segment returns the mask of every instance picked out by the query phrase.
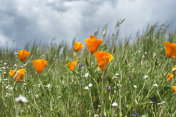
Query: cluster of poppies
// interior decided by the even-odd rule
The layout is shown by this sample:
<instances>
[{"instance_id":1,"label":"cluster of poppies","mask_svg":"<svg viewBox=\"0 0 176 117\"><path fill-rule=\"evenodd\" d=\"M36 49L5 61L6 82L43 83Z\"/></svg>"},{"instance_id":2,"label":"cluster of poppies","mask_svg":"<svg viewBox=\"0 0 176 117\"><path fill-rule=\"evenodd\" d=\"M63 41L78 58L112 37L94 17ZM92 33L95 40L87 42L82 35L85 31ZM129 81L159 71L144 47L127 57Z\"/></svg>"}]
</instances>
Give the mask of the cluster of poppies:
<instances>
[{"instance_id":1,"label":"cluster of poppies","mask_svg":"<svg viewBox=\"0 0 176 117\"><path fill-rule=\"evenodd\" d=\"M86 39L85 38L85 42L87 45L88 49L91 54L94 54L97 60L99 68L103 71L106 67L108 63L109 64L113 59L113 55L110 54L110 53L103 51L97 51L99 47L103 41L104 40L98 39L96 39L96 37L91 35L90 38ZM76 42L74 42L74 51L77 52L78 52L84 47L82 43ZM73 71L76 65L77 67L78 63L78 60L76 60L70 63L68 61L67 65L71 71Z\"/></svg>"},{"instance_id":2,"label":"cluster of poppies","mask_svg":"<svg viewBox=\"0 0 176 117\"><path fill-rule=\"evenodd\" d=\"M19 82L25 75L25 69L23 68L24 69L14 70L10 70L9 75L10 73L10 75L15 81ZM44 67L48 64L46 60L42 59L37 59L39 60L32 60L34 67L37 73L39 73L43 71ZM20 50L22 51L18 51L18 57L20 61L25 61L27 58L31 53L25 50Z\"/></svg>"},{"instance_id":3,"label":"cluster of poppies","mask_svg":"<svg viewBox=\"0 0 176 117\"><path fill-rule=\"evenodd\" d=\"M165 46L166 53L167 57L175 59L176 62L176 43L170 43L166 41L167 42L163 42ZM168 73L167 77L171 82L172 80L172 79L174 76L174 74L170 73ZM172 72L175 72L176 74L176 65L172 68ZM172 86L172 87L176 94L176 86Z\"/></svg>"}]
</instances>

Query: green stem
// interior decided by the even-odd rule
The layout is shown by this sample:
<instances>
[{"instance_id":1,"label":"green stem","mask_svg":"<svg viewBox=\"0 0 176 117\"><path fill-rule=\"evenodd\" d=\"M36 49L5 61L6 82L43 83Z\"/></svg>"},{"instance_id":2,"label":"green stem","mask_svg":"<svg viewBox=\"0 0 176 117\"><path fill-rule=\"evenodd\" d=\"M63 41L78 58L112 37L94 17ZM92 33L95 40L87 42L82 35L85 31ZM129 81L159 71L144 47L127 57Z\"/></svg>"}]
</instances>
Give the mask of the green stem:
<instances>
[{"instance_id":1,"label":"green stem","mask_svg":"<svg viewBox=\"0 0 176 117\"><path fill-rule=\"evenodd\" d=\"M102 82L101 86L102 84L101 91L101 111L103 115L105 113L104 100L104 83L105 71L103 71L102 78Z\"/></svg>"}]
</instances>

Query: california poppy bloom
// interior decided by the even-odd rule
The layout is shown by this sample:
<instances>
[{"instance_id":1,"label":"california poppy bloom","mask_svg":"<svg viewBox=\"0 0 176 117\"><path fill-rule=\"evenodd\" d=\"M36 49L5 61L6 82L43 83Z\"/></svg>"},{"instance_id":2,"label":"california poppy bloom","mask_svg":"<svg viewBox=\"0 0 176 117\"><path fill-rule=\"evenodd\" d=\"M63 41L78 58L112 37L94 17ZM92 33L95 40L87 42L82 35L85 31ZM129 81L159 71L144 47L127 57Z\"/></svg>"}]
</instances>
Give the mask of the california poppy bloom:
<instances>
[{"instance_id":1,"label":"california poppy bloom","mask_svg":"<svg viewBox=\"0 0 176 117\"><path fill-rule=\"evenodd\" d=\"M73 71L76 65L77 67L78 63L78 60L76 60L70 63L69 62L66 64L69 68L72 72Z\"/></svg>"},{"instance_id":2,"label":"california poppy bloom","mask_svg":"<svg viewBox=\"0 0 176 117\"><path fill-rule=\"evenodd\" d=\"M166 54L168 57L171 57L176 55L176 43L163 42L165 46Z\"/></svg>"},{"instance_id":3,"label":"california poppy bloom","mask_svg":"<svg viewBox=\"0 0 176 117\"><path fill-rule=\"evenodd\" d=\"M88 47L89 52L91 52L91 54L98 50L98 49L100 45L103 41L104 40L96 39L94 35L93 37L91 34L90 39L85 39L85 41Z\"/></svg>"},{"instance_id":4,"label":"california poppy bloom","mask_svg":"<svg viewBox=\"0 0 176 117\"><path fill-rule=\"evenodd\" d=\"M20 50L22 51L18 51L18 56L21 61L24 61L30 54L31 53L25 50Z\"/></svg>"},{"instance_id":5,"label":"california poppy bloom","mask_svg":"<svg viewBox=\"0 0 176 117\"><path fill-rule=\"evenodd\" d=\"M168 73L167 78L171 81L174 76L172 73Z\"/></svg>"},{"instance_id":6,"label":"california poppy bloom","mask_svg":"<svg viewBox=\"0 0 176 117\"><path fill-rule=\"evenodd\" d=\"M176 86L172 86L172 88L175 92L176 94Z\"/></svg>"},{"instance_id":7,"label":"california poppy bloom","mask_svg":"<svg viewBox=\"0 0 176 117\"><path fill-rule=\"evenodd\" d=\"M35 69L37 73L41 73L39 72L43 71L44 67L48 64L46 60L42 59L39 59L34 61L33 59L32 61Z\"/></svg>"},{"instance_id":8,"label":"california poppy bloom","mask_svg":"<svg viewBox=\"0 0 176 117\"><path fill-rule=\"evenodd\" d=\"M105 66L110 63L113 59L113 55L110 54L110 53L102 51L98 51L94 53L95 56L97 60L99 68L102 70L103 70L107 67Z\"/></svg>"},{"instance_id":9,"label":"california poppy bloom","mask_svg":"<svg viewBox=\"0 0 176 117\"><path fill-rule=\"evenodd\" d=\"M75 52L79 51L84 47L82 43L76 42L74 42L74 50Z\"/></svg>"},{"instance_id":10,"label":"california poppy bloom","mask_svg":"<svg viewBox=\"0 0 176 117\"><path fill-rule=\"evenodd\" d=\"M17 70L10 70L9 75L10 73L10 75L15 81L19 82L25 75L24 71L25 73L25 69L18 69L20 70L15 71Z\"/></svg>"}]
</instances>

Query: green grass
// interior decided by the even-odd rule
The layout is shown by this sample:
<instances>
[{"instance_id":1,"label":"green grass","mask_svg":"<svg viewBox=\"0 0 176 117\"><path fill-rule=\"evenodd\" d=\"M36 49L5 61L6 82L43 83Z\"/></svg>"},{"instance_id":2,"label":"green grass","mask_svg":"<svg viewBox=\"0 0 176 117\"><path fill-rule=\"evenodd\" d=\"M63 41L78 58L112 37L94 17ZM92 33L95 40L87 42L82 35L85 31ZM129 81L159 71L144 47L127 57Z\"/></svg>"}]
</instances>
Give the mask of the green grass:
<instances>
[{"instance_id":1,"label":"green grass","mask_svg":"<svg viewBox=\"0 0 176 117\"><path fill-rule=\"evenodd\" d=\"M168 39L169 42L176 42L176 32L169 33L167 38L167 26L161 26L155 25L147 28L145 32L141 35L137 35L138 39L131 43L131 38L123 42L119 41L118 34L120 30L116 30L112 36L104 36L104 41L99 50L111 53L114 57L113 61L108 65L107 69L103 72L98 68L96 59L95 59L94 55L89 55L86 44L82 51L76 54L80 64L85 64L80 70L77 66L73 72L68 69L66 65L67 61L71 61L74 60L73 51L73 47L69 47L65 42L58 45L51 44L50 46L44 45L39 46L35 42L30 49L27 44L25 48L32 53L24 62L19 61L18 56L14 54L14 51L6 49L0 49L0 116L5 117L21 116L22 117L34 117L38 116L43 117L92 117L97 114L101 117L105 115L108 117L130 117L135 112L139 114L138 116L141 117L145 114L145 117L176 117L176 95L170 86L176 85L175 77L170 83L166 77L169 72L171 72L172 68L175 64L175 61L166 57L163 42ZM8 73L11 70L18 68L26 68L26 76L18 83L13 80ZM46 59L49 63L40 74L36 73L31 61L38 58ZM26 97L29 103L23 103L15 102L15 98L21 94ZM94 85L87 90L84 88L90 84L90 83ZM113 108L112 103L117 102L118 106ZM86 73L90 73L88 77L84 77ZM107 90L107 86L111 86L111 90ZM113 79L116 73L120 75ZM145 75L147 75L148 79L144 79ZM163 104L158 104L164 101L166 102ZM158 87L155 87L154 84L158 84ZM138 88L133 88L135 84ZM157 100L152 100L155 96ZM102 80L104 81L102 88ZM153 56L155 52L156 57Z\"/></svg>"}]
</instances>

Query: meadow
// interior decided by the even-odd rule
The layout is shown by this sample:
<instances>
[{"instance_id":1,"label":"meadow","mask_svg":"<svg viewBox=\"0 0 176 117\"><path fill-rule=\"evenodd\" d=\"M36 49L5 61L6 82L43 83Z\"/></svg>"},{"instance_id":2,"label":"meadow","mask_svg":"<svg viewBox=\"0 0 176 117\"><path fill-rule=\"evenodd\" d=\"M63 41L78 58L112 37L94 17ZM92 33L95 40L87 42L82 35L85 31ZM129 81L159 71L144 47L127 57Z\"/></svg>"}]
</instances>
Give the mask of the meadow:
<instances>
[{"instance_id":1,"label":"meadow","mask_svg":"<svg viewBox=\"0 0 176 117\"><path fill-rule=\"evenodd\" d=\"M21 117L97 117L176 117L176 94L172 88L176 83L174 76L172 80L168 80L168 73L176 74L172 69L175 64L175 60L166 56L165 45L162 43L167 40L168 42L172 43L176 42L176 32L169 32L167 31L169 27L165 25L156 25L150 26L140 34L136 34L137 39L135 40L130 37L120 42L118 24L113 33L106 36L106 30L94 33L94 36L98 39L104 39L97 51L105 51L111 54L114 58L107 65L104 70L101 70L97 64L97 60L94 54L91 54L88 49L86 43L83 44L84 48L77 52L74 52L74 44L71 46L66 43L61 43L57 45L52 43L49 45L45 44L33 43L31 48L27 43L24 49L30 52L30 54L24 61L20 61L18 57L18 49L10 50L6 48L0 50L0 117L12 117L16 116ZM14 80L14 78L9 75L10 70L22 69L23 67L25 70L25 76L18 82ZM47 64L41 72L37 74L32 61L37 59L42 59L47 60ZM75 64L74 70L70 70L69 65L73 60L78 60L77 66ZM17 99L21 94L22 100Z\"/></svg>"}]
</instances>

